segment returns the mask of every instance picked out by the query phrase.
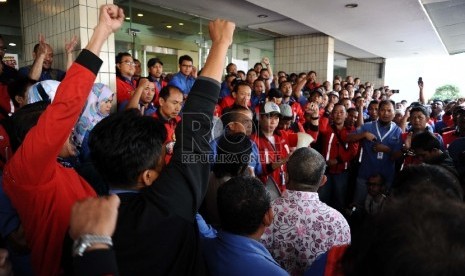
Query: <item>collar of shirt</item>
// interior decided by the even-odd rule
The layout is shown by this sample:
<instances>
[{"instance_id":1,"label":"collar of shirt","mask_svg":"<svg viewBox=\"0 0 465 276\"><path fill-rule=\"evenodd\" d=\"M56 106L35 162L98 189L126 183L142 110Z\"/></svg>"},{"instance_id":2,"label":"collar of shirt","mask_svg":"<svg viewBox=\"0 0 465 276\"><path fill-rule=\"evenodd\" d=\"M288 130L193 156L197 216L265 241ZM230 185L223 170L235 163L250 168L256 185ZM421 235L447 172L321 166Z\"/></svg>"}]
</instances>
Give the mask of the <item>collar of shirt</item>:
<instances>
[{"instance_id":1,"label":"collar of shirt","mask_svg":"<svg viewBox=\"0 0 465 276\"><path fill-rule=\"evenodd\" d=\"M246 252L250 252L255 253L264 257L273 263L277 264L278 263L274 260L269 252L262 243L251 238L244 236L234 234L220 230L217 235L218 239L225 243L227 247L233 247L241 249L241 251Z\"/></svg>"},{"instance_id":2,"label":"collar of shirt","mask_svg":"<svg viewBox=\"0 0 465 276\"><path fill-rule=\"evenodd\" d=\"M296 201L304 200L315 201L319 201L319 197L317 192L308 192L291 190L287 189L283 194L283 197L285 197L291 200L298 200Z\"/></svg>"}]
</instances>

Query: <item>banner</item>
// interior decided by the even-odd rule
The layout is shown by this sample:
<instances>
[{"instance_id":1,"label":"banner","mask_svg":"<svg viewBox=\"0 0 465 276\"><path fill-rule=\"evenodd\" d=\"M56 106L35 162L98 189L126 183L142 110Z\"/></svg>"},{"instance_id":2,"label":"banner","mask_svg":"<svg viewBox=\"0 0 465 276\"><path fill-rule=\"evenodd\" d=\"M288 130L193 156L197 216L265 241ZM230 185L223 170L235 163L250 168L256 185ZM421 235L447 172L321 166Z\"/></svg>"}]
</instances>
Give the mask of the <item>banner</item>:
<instances>
[{"instance_id":1,"label":"banner","mask_svg":"<svg viewBox=\"0 0 465 276\"><path fill-rule=\"evenodd\" d=\"M18 54L13 54L5 53L3 60L3 61L5 64L18 70L19 69L18 62Z\"/></svg>"}]
</instances>

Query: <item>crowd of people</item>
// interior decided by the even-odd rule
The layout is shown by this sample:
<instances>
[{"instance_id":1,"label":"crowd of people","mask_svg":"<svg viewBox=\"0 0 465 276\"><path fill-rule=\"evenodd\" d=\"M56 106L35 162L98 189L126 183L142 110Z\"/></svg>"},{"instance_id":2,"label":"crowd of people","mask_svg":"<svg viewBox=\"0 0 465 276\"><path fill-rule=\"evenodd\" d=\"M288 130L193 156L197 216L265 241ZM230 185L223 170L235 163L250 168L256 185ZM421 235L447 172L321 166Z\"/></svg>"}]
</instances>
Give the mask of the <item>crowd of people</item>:
<instances>
[{"instance_id":1,"label":"crowd of people","mask_svg":"<svg viewBox=\"0 0 465 276\"><path fill-rule=\"evenodd\" d=\"M53 68L53 50L41 34L33 53L34 64L16 70L0 62L0 235L0 275L335 275L460 275L464 272L465 236L461 232L465 223L463 196L465 173L465 99L426 100L423 91L424 82L418 80L419 100L412 103L391 101L394 92L387 86L376 88L371 82L348 76L318 83L316 71L297 73L280 71L275 74L267 57L246 72L237 69L236 64L223 64L234 33L235 23L217 19L209 24L212 46L204 67L198 71L189 55L179 57L179 73L165 75L162 59L152 58L147 61L148 77L141 76L141 63L127 52L116 55L117 91L94 81L102 63L98 56L105 40L122 26L124 11L113 4L100 7L99 21L89 42L75 60L72 53L78 41L75 37L66 44L68 63L66 72ZM5 51L4 40L0 37L0 61ZM110 112L116 98L117 112Z\"/></svg>"}]
</instances>

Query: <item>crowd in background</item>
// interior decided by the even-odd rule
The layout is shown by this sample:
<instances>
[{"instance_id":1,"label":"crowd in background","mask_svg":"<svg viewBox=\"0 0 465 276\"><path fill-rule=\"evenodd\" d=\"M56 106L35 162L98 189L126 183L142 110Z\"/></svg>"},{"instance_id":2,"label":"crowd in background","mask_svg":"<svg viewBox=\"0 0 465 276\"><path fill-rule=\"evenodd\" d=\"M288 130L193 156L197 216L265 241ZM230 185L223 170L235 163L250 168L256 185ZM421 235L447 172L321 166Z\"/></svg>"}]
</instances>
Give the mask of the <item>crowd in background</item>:
<instances>
[{"instance_id":1,"label":"crowd in background","mask_svg":"<svg viewBox=\"0 0 465 276\"><path fill-rule=\"evenodd\" d=\"M0 275L53 275L73 273L81 275L321 275L460 275L465 270L462 258L465 239L461 231L465 222L463 200L465 172L465 99L425 100L423 80L418 81L418 102L393 102L390 97L397 92L386 86L376 87L368 80L346 76L318 82L317 72L275 72L266 56L245 73L232 62L224 68L224 56L232 41L234 23L218 20L209 23L213 46L204 68L198 71L189 55L179 57L179 73L164 75L162 59L153 58L147 61L148 76L141 76L141 63L127 52L116 55L116 91L101 83L93 83L102 61L98 57L102 42L122 24L123 11L112 5L103 6L93 38L75 60L72 54L78 39L66 43L67 72L53 68L53 50L41 34L33 53L34 63L16 70L0 62L0 165L2 172L0 195L0 233ZM7 49L0 35L0 61ZM111 111L116 98L116 113Z\"/></svg>"}]
</instances>

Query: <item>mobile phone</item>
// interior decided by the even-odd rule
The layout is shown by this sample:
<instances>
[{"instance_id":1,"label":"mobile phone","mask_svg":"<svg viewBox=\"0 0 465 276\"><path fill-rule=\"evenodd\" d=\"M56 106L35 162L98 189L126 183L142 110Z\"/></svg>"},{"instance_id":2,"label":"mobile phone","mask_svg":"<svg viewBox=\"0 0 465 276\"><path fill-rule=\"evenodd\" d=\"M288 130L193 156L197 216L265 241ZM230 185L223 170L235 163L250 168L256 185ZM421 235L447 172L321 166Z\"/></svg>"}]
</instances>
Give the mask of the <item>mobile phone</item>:
<instances>
[{"instance_id":1,"label":"mobile phone","mask_svg":"<svg viewBox=\"0 0 465 276\"><path fill-rule=\"evenodd\" d=\"M419 77L418 80L418 85L423 85L423 82L422 77Z\"/></svg>"},{"instance_id":2,"label":"mobile phone","mask_svg":"<svg viewBox=\"0 0 465 276\"><path fill-rule=\"evenodd\" d=\"M397 89L393 89L389 90L392 91L390 92L394 94L395 93L399 93L399 90Z\"/></svg>"}]
</instances>

